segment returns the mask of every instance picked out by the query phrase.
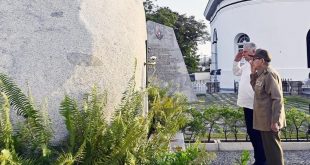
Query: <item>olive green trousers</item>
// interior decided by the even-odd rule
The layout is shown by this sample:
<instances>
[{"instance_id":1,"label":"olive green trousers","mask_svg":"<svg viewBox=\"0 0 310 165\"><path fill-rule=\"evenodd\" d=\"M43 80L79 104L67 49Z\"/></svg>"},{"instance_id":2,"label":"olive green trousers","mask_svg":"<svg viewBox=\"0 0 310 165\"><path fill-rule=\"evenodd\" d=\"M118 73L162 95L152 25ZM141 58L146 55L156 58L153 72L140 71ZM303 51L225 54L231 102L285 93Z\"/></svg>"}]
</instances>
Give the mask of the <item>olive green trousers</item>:
<instances>
[{"instance_id":1,"label":"olive green trousers","mask_svg":"<svg viewBox=\"0 0 310 165\"><path fill-rule=\"evenodd\" d=\"M280 133L281 132L265 131L261 131L261 135L264 149L267 162L267 165L284 165L283 151L281 146Z\"/></svg>"}]
</instances>

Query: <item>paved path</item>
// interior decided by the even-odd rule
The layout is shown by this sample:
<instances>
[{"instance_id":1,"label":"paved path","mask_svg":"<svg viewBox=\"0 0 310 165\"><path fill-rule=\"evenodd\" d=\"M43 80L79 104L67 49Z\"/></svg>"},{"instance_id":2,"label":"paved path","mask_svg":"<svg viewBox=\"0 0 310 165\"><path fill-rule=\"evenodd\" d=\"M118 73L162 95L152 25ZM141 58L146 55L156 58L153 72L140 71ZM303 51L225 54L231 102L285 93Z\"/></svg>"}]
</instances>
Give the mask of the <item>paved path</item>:
<instances>
[{"instance_id":1,"label":"paved path","mask_svg":"<svg viewBox=\"0 0 310 165\"><path fill-rule=\"evenodd\" d=\"M284 151L285 163L287 165L310 165L310 151ZM242 152L242 151L225 151L221 152L216 152L217 157L212 163L212 165L234 165L236 159L239 159ZM253 164L254 162L253 155L253 151L250 151L251 155L251 160L249 163L249 164Z\"/></svg>"}]
</instances>

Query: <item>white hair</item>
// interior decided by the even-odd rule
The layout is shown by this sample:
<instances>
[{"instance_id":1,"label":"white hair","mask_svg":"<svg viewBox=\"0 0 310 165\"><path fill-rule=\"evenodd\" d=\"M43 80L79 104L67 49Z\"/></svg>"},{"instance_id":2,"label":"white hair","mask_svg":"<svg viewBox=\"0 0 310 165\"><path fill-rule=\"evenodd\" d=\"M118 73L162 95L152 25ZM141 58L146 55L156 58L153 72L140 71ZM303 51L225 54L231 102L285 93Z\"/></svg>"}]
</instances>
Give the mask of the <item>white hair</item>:
<instances>
[{"instance_id":1,"label":"white hair","mask_svg":"<svg viewBox=\"0 0 310 165\"><path fill-rule=\"evenodd\" d=\"M252 50L256 50L256 46L255 43L251 42L247 42L249 43L245 43L243 47L243 49Z\"/></svg>"}]
</instances>

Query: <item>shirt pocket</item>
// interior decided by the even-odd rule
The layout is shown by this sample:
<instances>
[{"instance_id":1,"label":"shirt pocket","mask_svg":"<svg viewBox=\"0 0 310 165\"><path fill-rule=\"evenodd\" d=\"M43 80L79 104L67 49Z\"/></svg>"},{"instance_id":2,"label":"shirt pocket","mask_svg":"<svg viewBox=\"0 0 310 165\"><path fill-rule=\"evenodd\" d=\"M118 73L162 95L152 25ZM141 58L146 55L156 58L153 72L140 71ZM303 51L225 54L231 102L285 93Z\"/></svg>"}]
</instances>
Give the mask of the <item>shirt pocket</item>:
<instances>
[{"instance_id":1,"label":"shirt pocket","mask_svg":"<svg viewBox=\"0 0 310 165\"><path fill-rule=\"evenodd\" d=\"M260 99L265 97L264 87L262 85L260 86L256 84L255 89L255 94L256 98L259 98Z\"/></svg>"}]
</instances>

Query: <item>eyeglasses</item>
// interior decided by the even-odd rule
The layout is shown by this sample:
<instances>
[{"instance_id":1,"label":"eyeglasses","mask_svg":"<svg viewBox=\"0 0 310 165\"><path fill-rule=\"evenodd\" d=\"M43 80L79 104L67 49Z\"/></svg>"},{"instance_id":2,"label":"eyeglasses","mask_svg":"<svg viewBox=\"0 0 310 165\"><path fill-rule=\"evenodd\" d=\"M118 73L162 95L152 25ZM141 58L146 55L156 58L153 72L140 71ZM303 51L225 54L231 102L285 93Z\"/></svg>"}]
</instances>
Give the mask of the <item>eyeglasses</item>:
<instances>
[{"instance_id":1,"label":"eyeglasses","mask_svg":"<svg viewBox=\"0 0 310 165\"><path fill-rule=\"evenodd\" d=\"M255 57L254 56L253 61L254 61L258 59L259 60L263 58Z\"/></svg>"}]
</instances>

